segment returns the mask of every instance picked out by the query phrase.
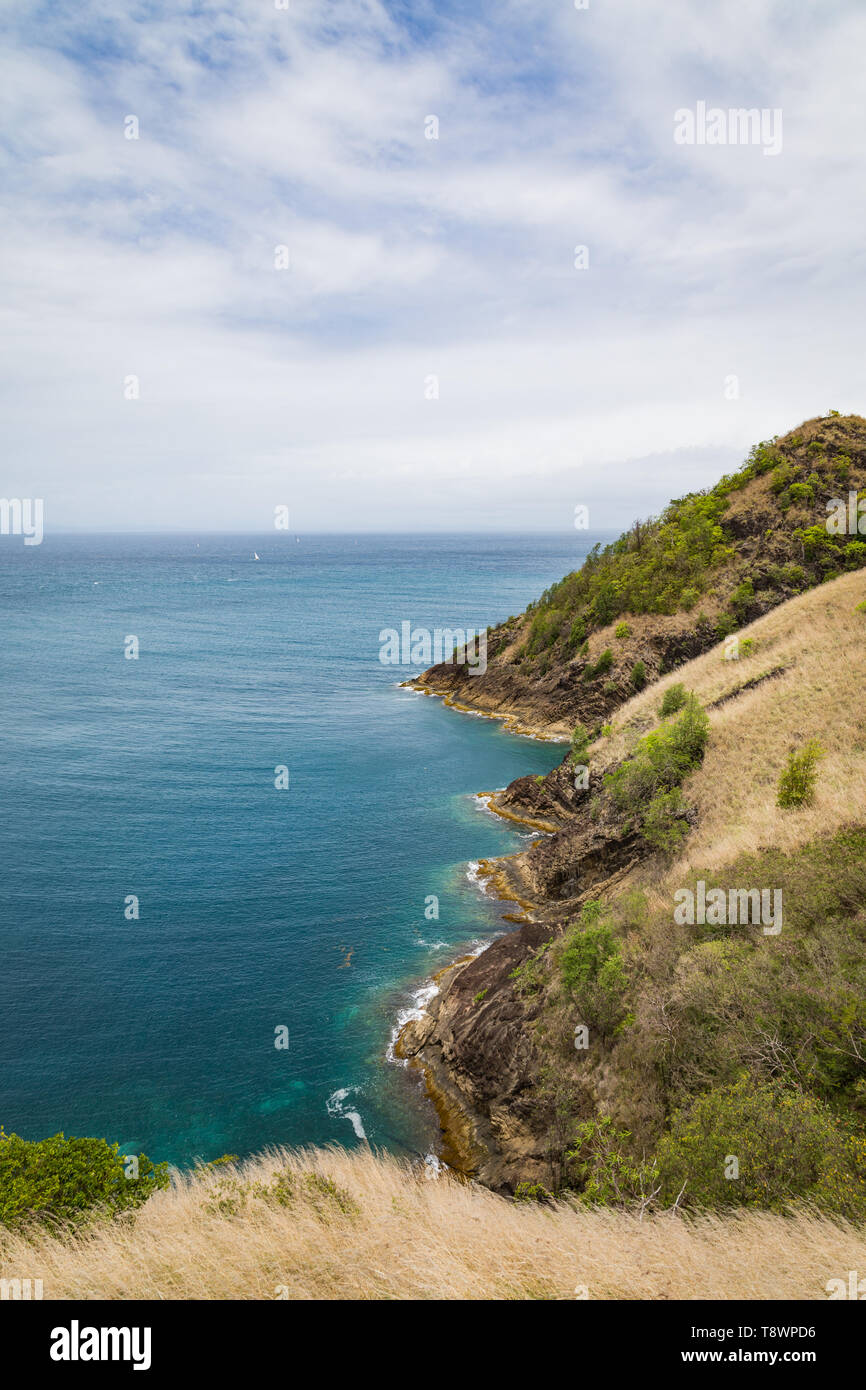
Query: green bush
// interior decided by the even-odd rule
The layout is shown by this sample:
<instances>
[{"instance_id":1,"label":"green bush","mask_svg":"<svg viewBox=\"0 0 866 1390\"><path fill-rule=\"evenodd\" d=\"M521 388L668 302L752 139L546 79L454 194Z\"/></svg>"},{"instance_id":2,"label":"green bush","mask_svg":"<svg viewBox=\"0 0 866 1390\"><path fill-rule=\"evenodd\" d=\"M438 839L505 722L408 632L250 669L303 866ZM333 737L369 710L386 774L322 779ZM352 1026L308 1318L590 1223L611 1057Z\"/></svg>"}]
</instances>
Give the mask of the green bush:
<instances>
[{"instance_id":1,"label":"green bush","mask_svg":"<svg viewBox=\"0 0 866 1390\"><path fill-rule=\"evenodd\" d=\"M138 1176L127 1178L124 1163L125 1156L119 1154L117 1144L110 1145L103 1139L66 1137L61 1133L39 1141L27 1141L14 1134L6 1135L0 1128L0 1225L18 1226L33 1218L76 1223L99 1210L112 1215L141 1206L155 1190L169 1186L167 1164L153 1165L144 1154L137 1155Z\"/></svg>"},{"instance_id":2,"label":"green bush","mask_svg":"<svg viewBox=\"0 0 866 1390\"><path fill-rule=\"evenodd\" d=\"M552 1201L552 1195L541 1183L535 1183L521 1182L516 1185L513 1197L514 1203L548 1203Z\"/></svg>"},{"instance_id":3,"label":"green bush","mask_svg":"<svg viewBox=\"0 0 866 1390\"><path fill-rule=\"evenodd\" d=\"M611 1035L623 1020L625 1013L623 1002L627 979L618 943L609 924L603 920L601 902L585 904L578 921L569 931L559 955L559 969L562 985L572 996L581 1014L581 1021L596 1028L604 1035Z\"/></svg>"},{"instance_id":4,"label":"green bush","mask_svg":"<svg viewBox=\"0 0 866 1390\"><path fill-rule=\"evenodd\" d=\"M642 834L649 844L666 854L673 854L679 849L689 832L689 825L686 818L687 808L679 788L669 792L659 792L651 800L644 816Z\"/></svg>"},{"instance_id":5,"label":"green bush","mask_svg":"<svg viewBox=\"0 0 866 1390\"><path fill-rule=\"evenodd\" d=\"M666 718L682 709L686 702L687 698L685 687L682 683L676 683L667 688L663 696L659 711L659 715L662 719Z\"/></svg>"},{"instance_id":6,"label":"green bush","mask_svg":"<svg viewBox=\"0 0 866 1390\"><path fill-rule=\"evenodd\" d=\"M709 1091L673 1116L670 1131L659 1143L656 1154L663 1203L670 1204L683 1192L682 1204L707 1208L743 1206L784 1210L791 1201L801 1199L859 1220L866 1214L866 1149L862 1136L845 1127L826 1103L778 1082L761 1083L746 1075L732 1084ZM732 1171L731 1159L737 1159L738 1177L725 1176Z\"/></svg>"},{"instance_id":7,"label":"green bush","mask_svg":"<svg viewBox=\"0 0 866 1390\"><path fill-rule=\"evenodd\" d=\"M632 687L635 691L639 691L643 689L647 683L647 673L645 664L642 660L638 660L635 664L632 670L630 679Z\"/></svg>"},{"instance_id":8,"label":"green bush","mask_svg":"<svg viewBox=\"0 0 866 1390\"><path fill-rule=\"evenodd\" d=\"M814 501L814 493L812 488L806 483L793 483L789 489L789 495L792 501L810 504Z\"/></svg>"},{"instance_id":9,"label":"green bush","mask_svg":"<svg viewBox=\"0 0 866 1390\"><path fill-rule=\"evenodd\" d=\"M691 693L677 719L641 739L634 755L605 777L605 784L619 811L634 814L644 813L657 793L670 791L681 784L687 774L702 760L709 731L709 718Z\"/></svg>"},{"instance_id":10,"label":"green bush","mask_svg":"<svg viewBox=\"0 0 866 1390\"><path fill-rule=\"evenodd\" d=\"M851 467L851 460L849 456L845 454L838 454L833 461L833 470L837 477L842 481L847 480Z\"/></svg>"},{"instance_id":11,"label":"green bush","mask_svg":"<svg viewBox=\"0 0 866 1390\"><path fill-rule=\"evenodd\" d=\"M747 578L742 581L735 589L731 595L730 602L732 608L737 617L742 622L748 610L754 599L754 586L752 580Z\"/></svg>"},{"instance_id":12,"label":"green bush","mask_svg":"<svg viewBox=\"0 0 866 1390\"><path fill-rule=\"evenodd\" d=\"M614 663L613 651L609 648L603 651L594 664L590 663L586 666L583 675L584 679L589 680L594 679L610 670Z\"/></svg>"},{"instance_id":13,"label":"green bush","mask_svg":"<svg viewBox=\"0 0 866 1390\"><path fill-rule=\"evenodd\" d=\"M782 581L790 587L801 588L807 583L807 576L805 570L799 565L790 563L783 566L781 572Z\"/></svg>"},{"instance_id":14,"label":"green bush","mask_svg":"<svg viewBox=\"0 0 866 1390\"><path fill-rule=\"evenodd\" d=\"M615 638L619 640L626 640L631 634L631 629L628 623L623 620L616 625L614 632Z\"/></svg>"},{"instance_id":15,"label":"green bush","mask_svg":"<svg viewBox=\"0 0 866 1390\"><path fill-rule=\"evenodd\" d=\"M636 1162L627 1155L631 1133L616 1129L610 1116L602 1116L598 1119L584 1122L577 1126L575 1147L567 1152L569 1185L576 1183L580 1190L580 1200L588 1205L629 1206L648 1196L657 1184L657 1172L652 1164Z\"/></svg>"},{"instance_id":16,"label":"green bush","mask_svg":"<svg viewBox=\"0 0 866 1390\"><path fill-rule=\"evenodd\" d=\"M573 732L570 747L570 752L574 761L580 763L584 762L591 740L590 732L583 723L578 723Z\"/></svg>"},{"instance_id":17,"label":"green bush","mask_svg":"<svg viewBox=\"0 0 866 1390\"><path fill-rule=\"evenodd\" d=\"M797 478L799 470L790 460L784 460L772 472L770 483L771 490L777 496L787 489L790 485Z\"/></svg>"},{"instance_id":18,"label":"green bush","mask_svg":"<svg viewBox=\"0 0 866 1390\"><path fill-rule=\"evenodd\" d=\"M779 807L787 809L810 805L813 801L817 774L817 762L824 753L817 741L811 740L800 749L792 749L789 755L787 765L779 777L777 803Z\"/></svg>"}]
</instances>

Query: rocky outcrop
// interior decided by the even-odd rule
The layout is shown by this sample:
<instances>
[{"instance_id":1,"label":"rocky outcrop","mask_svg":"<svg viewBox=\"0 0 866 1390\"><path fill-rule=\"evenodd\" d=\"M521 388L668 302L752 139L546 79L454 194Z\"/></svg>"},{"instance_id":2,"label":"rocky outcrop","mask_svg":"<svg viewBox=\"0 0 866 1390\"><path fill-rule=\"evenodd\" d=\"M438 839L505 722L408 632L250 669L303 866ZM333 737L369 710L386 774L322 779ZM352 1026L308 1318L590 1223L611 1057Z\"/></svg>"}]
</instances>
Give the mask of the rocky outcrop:
<instances>
[{"instance_id":1,"label":"rocky outcrop","mask_svg":"<svg viewBox=\"0 0 866 1390\"><path fill-rule=\"evenodd\" d=\"M535 1093L538 1064L532 1037L533 1007L515 988L511 973L557 932L554 925L529 922L497 940L479 956L458 967L429 1006L427 1015L406 1025L400 1040L401 1056L419 1061L429 1073L428 1085L470 1119L468 1132L455 1134L454 1120L445 1116L445 1135L452 1150L457 1150L457 1166L496 1190L509 1190L537 1172L539 1179L545 1166L545 1137Z\"/></svg>"},{"instance_id":2,"label":"rocky outcrop","mask_svg":"<svg viewBox=\"0 0 866 1390\"><path fill-rule=\"evenodd\" d=\"M518 779L501 798L525 814L562 815L562 827L536 840L522 853L481 863L480 875L502 900L520 905L526 915L518 929L497 939L479 955L437 976L440 989L421 1018L408 1023L400 1037L399 1053L424 1068L430 1093L436 1104L452 1163L497 1190L512 1190L519 1181L549 1181L550 1114L539 1083L541 1063L532 1032L538 1009L535 997L520 990L513 973L564 930L585 901L611 887L650 851L637 832L624 830L604 802L592 813L590 797L601 785L594 779L579 801L568 796L573 789L566 759L548 794L533 778Z\"/></svg>"}]
</instances>

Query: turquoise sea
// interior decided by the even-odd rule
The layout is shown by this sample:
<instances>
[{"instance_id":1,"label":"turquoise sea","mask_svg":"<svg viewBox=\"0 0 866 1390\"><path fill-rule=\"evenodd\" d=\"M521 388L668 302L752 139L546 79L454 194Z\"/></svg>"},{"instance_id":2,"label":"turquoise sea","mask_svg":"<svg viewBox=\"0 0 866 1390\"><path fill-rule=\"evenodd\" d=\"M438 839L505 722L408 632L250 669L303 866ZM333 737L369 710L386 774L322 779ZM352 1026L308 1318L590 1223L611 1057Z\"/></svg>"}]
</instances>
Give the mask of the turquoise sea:
<instances>
[{"instance_id":1,"label":"turquoise sea","mask_svg":"<svg viewBox=\"0 0 866 1390\"><path fill-rule=\"evenodd\" d=\"M428 1152L437 1129L415 1074L385 1059L394 1024L422 982L465 948L503 930L499 909L471 883L471 861L519 848L522 836L480 808L473 795L557 764L562 748L505 734L499 723L459 714L398 686L413 670L379 663L379 632L388 627L483 627L514 613L582 560L594 537L292 536L47 536L39 547L0 537L0 766L2 825L0 1020L0 1123L33 1139L57 1132L98 1135L176 1163L259 1149L271 1143L370 1142L402 1152ZM431 894L439 898L439 920L424 917ZM139 659L124 657L128 637L138 638ZM288 788L274 786L279 766L288 769Z\"/></svg>"}]
</instances>

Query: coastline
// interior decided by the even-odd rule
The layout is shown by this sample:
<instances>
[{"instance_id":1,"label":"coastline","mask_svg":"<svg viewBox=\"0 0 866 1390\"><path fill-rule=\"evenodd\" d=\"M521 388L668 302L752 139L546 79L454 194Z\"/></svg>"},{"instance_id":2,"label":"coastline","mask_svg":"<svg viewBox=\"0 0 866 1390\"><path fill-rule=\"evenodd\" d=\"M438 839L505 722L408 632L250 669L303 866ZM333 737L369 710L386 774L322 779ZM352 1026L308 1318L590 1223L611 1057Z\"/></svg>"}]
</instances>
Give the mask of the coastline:
<instances>
[{"instance_id":1,"label":"coastline","mask_svg":"<svg viewBox=\"0 0 866 1390\"><path fill-rule=\"evenodd\" d=\"M423 695L442 700L445 706L457 712L502 722L503 731L542 742L560 743L567 744L569 735L564 731L554 732L526 722L512 712L500 711L457 699L447 691L438 689L424 682L419 675L399 683L401 687L411 689Z\"/></svg>"},{"instance_id":2,"label":"coastline","mask_svg":"<svg viewBox=\"0 0 866 1390\"><path fill-rule=\"evenodd\" d=\"M442 1060L431 1055L426 1046L436 1027L440 1007L457 977L467 968L486 954L499 936L472 952L465 953L438 971L418 988L414 997L419 1001L396 1027L386 1054L389 1060L420 1072L427 1095L435 1109L441 1130L437 1155L442 1162L466 1180L475 1179L483 1162L490 1158L489 1127L457 1085ZM521 912L500 913L502 921L511 924L512 930L533 922L535 903L518 895L510 883L503 865L509 856L473 861L475 873L468 875L480 892L496 898L501 903L517 904ZM519 820L516 816L506 815L506 819Z\"/></svg>"}]
</instances>

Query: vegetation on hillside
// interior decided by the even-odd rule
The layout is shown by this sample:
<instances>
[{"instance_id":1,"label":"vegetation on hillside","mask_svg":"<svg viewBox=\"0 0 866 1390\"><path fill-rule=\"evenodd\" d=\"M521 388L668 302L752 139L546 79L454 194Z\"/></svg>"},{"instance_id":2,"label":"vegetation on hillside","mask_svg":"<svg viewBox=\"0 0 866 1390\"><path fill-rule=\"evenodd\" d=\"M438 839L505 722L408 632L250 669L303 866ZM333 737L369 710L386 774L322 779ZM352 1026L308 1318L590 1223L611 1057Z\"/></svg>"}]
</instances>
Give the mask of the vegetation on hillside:
<instances>
[{"instance_id":1,"label":"vegetation on hillside","mask_svg":"<svg viewBox=\"0 0 866 1390\"><path fill-rule=\"evenodd\" d=\"M789 855L771 848L740 859L722 872L705 870L690 877L689 888L739 893L744 886L771 885L784 905L784 930L768 935L759 923L678 925L672 907L637 890L587 904L568 930L533 962L538 1005L535 1038L546 1060L545 1074L557 1082L539 1090L538 1103L557 1110L554 1186L592 1200L642 1202L654 1191L656 1201L688 1207L744 1205L782 1209L799 1198L851 1219L866 1220L866 828L849 828ZM602 1075L609 1114L595 1114L591 1095ZM576 1027L588 1028L588 1047L575 1051Z\"/></svg>"},{"instance_id":2,"label":"vegetation on hillside","mask_svg":"<svg viewBox=\"0 0 866 1390\"><path fill-rule=\"evenodd\" d=\"M168 1185L168 1173L166 1164L153 1165L146 1155L128 1156L119 1154L117 1145L95 1138L66 1137L61 1133L39 1141L27 1141L13 1133L7 1135L0 1126L0 1226L17 1227L37 1219L57 1223L76 1223L97 1214L114 1215L135 1209L157 1190Z\"/></svg>"},{"instance_id":3,"label":"vegetation on hillside","mask_svg":"<svg viewBox=\"0 0 866 1390\"><path fill-rule=\"evenodd\" d=\"M834 417L823 435L818 421L818 436L807 444L798 432L755 445L741 469L722 478L714 487L673 500L658 517L636 523L614 543L593 548L581 568L552 586L527 609L528 633L512 659L519 662L540 660L545 670L552 659L569 660L580 654L590 634L626 614L669 614L696 609L702 600L716 596L721 580L726 602L712 625L700 612L695 620L711 627L716 638L728 635L749 616L841 572L866 565L866 540L856 533L834 534L827 526L827 504L831 498L847 497L852 480L863 479L865 438L861 417ZM757 480L767 478L755 500L770 506L773 514L767 535L787 557L768 558L755 574L744 556L731 509L732 498ZM614 633L619 641L630 635L629 623L620 620ZM857 463L853 463L849 433L860 447ZM592 680L602 672L597 663L583 674Z\"/></svg>"}]
</instances>

